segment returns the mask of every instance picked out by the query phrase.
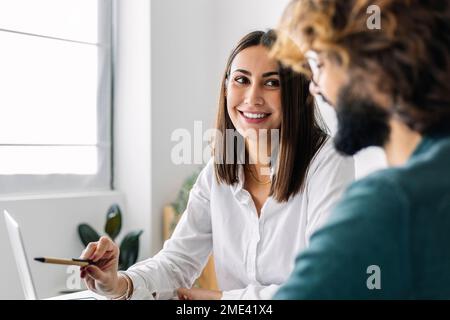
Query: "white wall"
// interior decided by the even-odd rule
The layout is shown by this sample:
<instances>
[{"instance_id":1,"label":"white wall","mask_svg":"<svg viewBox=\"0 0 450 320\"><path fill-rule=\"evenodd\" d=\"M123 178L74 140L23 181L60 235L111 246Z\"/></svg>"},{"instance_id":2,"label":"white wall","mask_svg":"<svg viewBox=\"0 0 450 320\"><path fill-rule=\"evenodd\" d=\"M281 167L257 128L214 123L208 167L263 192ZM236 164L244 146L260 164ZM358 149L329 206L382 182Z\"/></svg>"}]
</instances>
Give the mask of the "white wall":
<instances>
[{"instance_id":1,"label":"white wall","mask_svg":"<svg viewBox=\"0 0 450 320\"><path fill-rule=\"evenodd\" d=\"M122 218L136 229L144 229L140 243L140 258L149 256L152 230L151 189L151 129L152 125L150 107L151 99L150 67L150 2L146 0L117 0L115 9L116 21L116 31L114 59L115 66L114 75L114 165L114 188L121 191L125 196L127 203L127 210Z\"/></svg>"},{"instance_id":2,"label":"white wall","mask_svg":"<svg viewBox=\"0 0 450 320\"><path fill-rule=\"evenodd\" d=\"M162 247L162 209L164 205L174 200L182 181L195 167L194 165L174 165L170 158L172 146L171 137L172 132L178 128L185 128L192 132L195 120L203 120L205 126L212 126L215 109L215 102L218 90L218 75L210 70L215 62L211 50L215 45L214 32L213 3L217 1L203 0L152 0L151 7L152 97L152 160L152 220L153 224L152 233L152 254Z\"/></svg>"},{"instance_id":3,"label":"white wall","mask_svg":"<svg viewBox=\"0 0 450 320\"><path fill-rule=\"evenodd\" d=\"M285 8L290 1L288 0L246 0L242 1L236 0L228 0L226 1L214 1L215 6L214 10L215 24L215 31L217 35L215 43L215 54L216 60L219 65L224 66L230 52L242 36L252 31L259 30L265 30L269 28L275 28Z\"/></svg>"}]
</instances>

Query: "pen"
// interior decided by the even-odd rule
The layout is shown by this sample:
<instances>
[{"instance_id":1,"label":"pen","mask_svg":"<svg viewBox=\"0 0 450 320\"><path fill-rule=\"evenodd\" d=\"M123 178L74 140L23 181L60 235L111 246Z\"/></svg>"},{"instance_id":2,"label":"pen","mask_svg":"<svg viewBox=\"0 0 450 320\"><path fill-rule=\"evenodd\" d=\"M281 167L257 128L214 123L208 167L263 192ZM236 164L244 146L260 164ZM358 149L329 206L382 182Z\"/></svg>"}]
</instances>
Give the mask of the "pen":
<instances>
[{"instance_id":1,"label":"pen","mask_svg":"<svg viewBox=\"0 0 450 320\"><path fill-rule=\"evenodd\" d=\"M45 263L57 264L64 265L74 265L82 267L94 264L92 260L76 259L75 258L71 259L54 258L48 257L37 257L33 260Z\"/></svg>"}]
</instances>

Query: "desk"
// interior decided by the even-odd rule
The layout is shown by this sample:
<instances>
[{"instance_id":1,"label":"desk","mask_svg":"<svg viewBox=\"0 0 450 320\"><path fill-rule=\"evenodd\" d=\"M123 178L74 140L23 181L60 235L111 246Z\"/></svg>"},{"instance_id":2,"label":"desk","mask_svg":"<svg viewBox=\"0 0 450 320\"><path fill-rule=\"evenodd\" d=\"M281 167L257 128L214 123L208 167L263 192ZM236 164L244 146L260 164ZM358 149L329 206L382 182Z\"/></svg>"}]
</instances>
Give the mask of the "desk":
<instances>
[{"instance_id":1,"label":"desk","mask_svg":"<svg viewBox=\"0 0 450 320\"><path fill-rule=\"evenodd\" d=\"M91 291L87 290L79 292L61 295L53 297L44 300L109 300L105 297L97 294Z\"/></svg>"}]
</instances>

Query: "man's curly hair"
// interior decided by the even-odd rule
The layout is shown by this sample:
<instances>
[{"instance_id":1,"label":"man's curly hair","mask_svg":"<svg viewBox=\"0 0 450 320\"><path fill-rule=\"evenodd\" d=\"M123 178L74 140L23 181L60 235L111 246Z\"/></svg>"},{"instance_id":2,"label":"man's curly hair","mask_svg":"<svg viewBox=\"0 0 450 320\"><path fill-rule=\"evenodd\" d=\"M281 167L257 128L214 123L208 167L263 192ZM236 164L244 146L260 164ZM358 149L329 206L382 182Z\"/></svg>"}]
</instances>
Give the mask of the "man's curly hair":
<instances>
[{"instance_id":1,"label":"man's curly hair","mask_svg":"<svg viewBox=\"0 0 450 320\"><path fill-rule=\"evenodd\" d=\"M444 0L294 0L288 6L280 23L278 40L272 51L275 57L298 71L308 73L305 61L305 53L309 50L320 51L347 68L359 68L377 75L377 87L392 98L392 112L396 113L411 129L423 134L450 132L450 1ZM378 5L381 15L381 29L368 29L367 22L371 14L366 10L372 5Z\"/></svg>"}]
</instances>

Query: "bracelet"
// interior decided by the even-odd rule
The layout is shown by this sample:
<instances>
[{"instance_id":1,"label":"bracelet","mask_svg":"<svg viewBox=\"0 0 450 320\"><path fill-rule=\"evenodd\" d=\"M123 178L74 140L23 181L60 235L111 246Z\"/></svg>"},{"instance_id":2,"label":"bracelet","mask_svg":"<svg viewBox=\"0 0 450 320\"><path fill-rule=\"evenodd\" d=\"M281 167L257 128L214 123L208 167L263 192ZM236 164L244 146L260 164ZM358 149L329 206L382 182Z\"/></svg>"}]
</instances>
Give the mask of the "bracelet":
<instances>
[{"instance_id":1,"label":"bracelet","mask_svg":"<svg viewBox=\"0 0 450 320\"><path fill-rule=\"evenodd\" d=\"M111 299L114 300L128 300L131 296L132 292L131 291L132 283L131 285L131 280L128 275L127 275L124 273L119 273L123 275L127 284L127 286L125 292L125 293L120 296Z\"/></svg>"}]
</instances>

